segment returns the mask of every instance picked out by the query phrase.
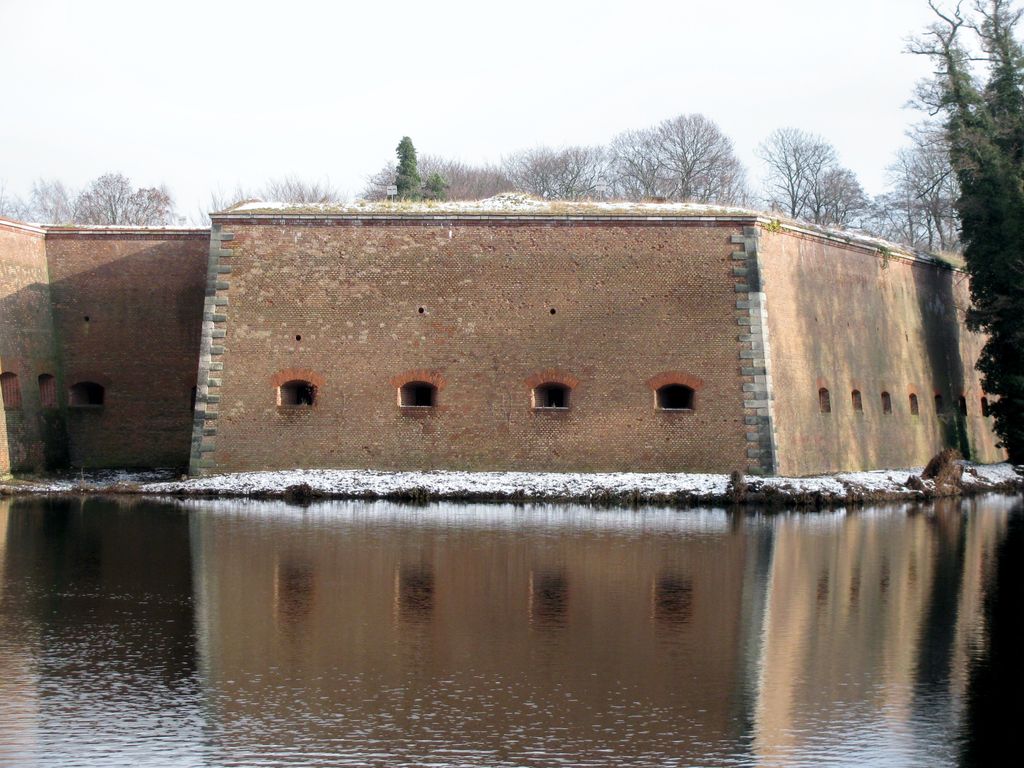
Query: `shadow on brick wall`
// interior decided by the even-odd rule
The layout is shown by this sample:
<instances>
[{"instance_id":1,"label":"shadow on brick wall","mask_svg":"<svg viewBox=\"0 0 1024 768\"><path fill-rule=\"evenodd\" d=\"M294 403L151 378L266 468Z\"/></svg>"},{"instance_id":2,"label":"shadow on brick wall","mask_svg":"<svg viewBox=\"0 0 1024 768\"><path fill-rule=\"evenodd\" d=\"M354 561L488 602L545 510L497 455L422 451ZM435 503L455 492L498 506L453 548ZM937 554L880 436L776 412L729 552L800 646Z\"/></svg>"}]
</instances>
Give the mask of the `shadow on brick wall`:
<instances>
[{"instance_id":1,"label":"shadow on brick wall","mask_svg":"<svg viewBox=\"0 0 1024 768\"><path fill-rule=\"evenodd\" d=\"M15 338L9 343L17 352L23 404L17 415L17 428L4 430L15 472L62 467L187 467L204 298L206 244L182 249L182 240L151 243L120 258L110 258L112 247L102 241L90 241L79 250L47 244L51 285L33 284L0 299L0 317L7 318ZM104 388L102 405L71 406L67 392L78 382L97 382ZM43 372L56 376L57 408L43 409L36 377ZM41 336L40 303L44 294L49 305L49 344L26 336ZM39 350L48 346L50 363L45 363Z\"/></svg>"}]
</instances>

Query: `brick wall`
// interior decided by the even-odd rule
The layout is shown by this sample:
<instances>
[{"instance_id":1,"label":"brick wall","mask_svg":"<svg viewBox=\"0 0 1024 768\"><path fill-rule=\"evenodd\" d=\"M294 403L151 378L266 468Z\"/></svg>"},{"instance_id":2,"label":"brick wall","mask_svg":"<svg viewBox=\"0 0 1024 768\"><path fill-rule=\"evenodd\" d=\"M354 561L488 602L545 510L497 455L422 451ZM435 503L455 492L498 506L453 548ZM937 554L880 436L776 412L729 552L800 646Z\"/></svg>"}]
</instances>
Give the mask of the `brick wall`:
<instances>
[{"instance_id":1,"label":"brick wall","mask_svg":"<svg viewBox=\"0 0 1024 768\"><path fill-rule=\"evenodd\" d=\"M784 230L761 233L759 247L761 272L766 296L771 356L774 421L781 474L796 475L842 470L922 465L946 444L968 449L973 459L989 463L1005 459L991 430L992 420L981 415L982 391L974 364L984 339L964 329L963 312L968 305L968 282L964 273L894 255L885 257L876 250L808 234ZM819 389L828 388L832 413L819 411ZM883 413L882 392L891 395L892 414ZM852 391L859 390L864 411L853 409ZM910 413L910 393L918 395L919 416ZM958 399L963 394L967 405L966 418L958 414ZM936 414L935 394L942 395L945 413Z\"/></svg>"},{"instance_id":2,"label":"brick wall","mask_svg":"<svg viewBox=\"0 0 1024 768\"><path fill-rule=\"evenodd\" d=\"M192 421L191 398L195 384L209 233L201 230L180 232L71 229L50 228L46 237L55 323L64 373L63 399L76 382L93 381L106 388L103 407L66 408L71 466L101 467L124 466L187 466Z\"/></svg>"},{"instance_id":3,"label":"brick wall","mask_svg":"<svg viewBox=\"0 0 1024 768\"><path fill-rule=\"evenodd\" d=\"M56 365L43 232L36 228L0 219L0 372L17 376L16 384L7 391L15 389L19 395L0 409L0 476L13 471L35 471L60 461L63 442L59 410L41 408L38 379L41 374L60 375Z\"/></svg>"},{"instance_id":4,"label":"brick wall","mask_svg":"<svg viewBox=\"0 0 1024 768\"><path fill-rule=\"evenodd\" d=\"M737 282L733 238L743 234L743 221L569 221L370 219L265 220L224 217L214 227L196 432L193 442L194 468L207 471L293 467L454 468L471 469L703 471L749 466L737 332ZM655 409L653 385L675 377L697 389L693 412L666 412ZM312 408L278 407L274 386L292 376L318 379L317 401ZM569 382L572 387L568 411L535 411L531 406L531 385L542 379ZM436 409L400 409L396 387L413 378L433 381L439 389Z\"/></svg>"}]
</instances>

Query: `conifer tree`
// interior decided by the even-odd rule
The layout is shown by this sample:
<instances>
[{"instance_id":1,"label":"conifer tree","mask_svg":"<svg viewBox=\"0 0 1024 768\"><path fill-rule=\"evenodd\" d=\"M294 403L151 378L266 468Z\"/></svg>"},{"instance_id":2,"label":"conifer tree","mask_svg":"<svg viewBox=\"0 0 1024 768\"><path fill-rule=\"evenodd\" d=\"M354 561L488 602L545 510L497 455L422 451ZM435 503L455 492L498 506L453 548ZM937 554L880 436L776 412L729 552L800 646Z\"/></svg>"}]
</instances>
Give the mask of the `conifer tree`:
<instances>
[{"instance_id":1,"label":"conifer tree","mask_svg":"<svg viewBox=\"0 0 1024 768\"><path fill-rule=\"evenodd\" d=\"M424 194L428 199L437 200L445 200L447 195L448 184L438 171L429 175L424 185Z\"/></svg>"},{"instance_id":2,"label":"conifer tree","mask_svg":"<svg viewBox=\"0 0 1024 768\"><path fill-rule=\"evenodd\" d=\"M976 17L964 18L959 5L948 14L928 0L939 19L923 39L916 41L910 50L930 56L938 64L936 80L921 90L924 103L944 115L951 160L961 189L957 203L966 267L971 279L971 306L967 315L968 326L989 336L977 364L985 391L1000 398L991 405L996 430L1013 463L1024 463L1024 53L1014 34L1022 12L1011 8L1010 0L979 0L975 7ZM973 32L984 55L986 81L982 84L974 79L970 57L960 36Z\"/></svg>"},{"instance_id":3,"label":"conifer tree","mask_svg":"<svg viewBox=\"0 0 1024 768\"><path fill-rule=\"evenodd\" d=\"M421 180L417 167L417 157L415 148L410 137L404 136L397 147L398 166L396 176L396 184L399 198L409 200L420 199Z\"/></svg>"}]
</instances>

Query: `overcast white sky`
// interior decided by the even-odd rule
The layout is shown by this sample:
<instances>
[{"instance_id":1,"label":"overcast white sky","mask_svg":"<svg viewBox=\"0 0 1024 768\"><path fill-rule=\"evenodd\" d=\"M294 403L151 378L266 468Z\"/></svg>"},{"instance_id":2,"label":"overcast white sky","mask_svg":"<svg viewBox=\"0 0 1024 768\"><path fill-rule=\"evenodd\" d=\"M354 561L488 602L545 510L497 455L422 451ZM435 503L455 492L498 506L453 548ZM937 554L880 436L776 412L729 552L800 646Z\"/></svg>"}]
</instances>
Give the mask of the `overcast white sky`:
<instances>
[{"instance_id":1,"label":"overcast white sky","mask_svg":"<svg viewBox=\"0 0 1024 768\"><path fill-rule=\"evenodd\" d=\"M392 2L232 2L176 0L172 3L33 0L0 0L0 71L4 72L0 118L0 179L13 194L25 194L36 177L58 177L75 187L106 171L122 171L138 185L169 184L181 212L191 216L209 200L209 190L258 185L268 178L288 174L327 180L355 197L366 176L391 159L401 135L410 135L419 151L478 161L498 161L503 153L537 144L603 143L623 129L643 127L679 113L700 111L720 124L756 177L755 147L771 129L789 124L819 133L832 142L872 195L884 187L884 168L920 113L905 107L916 81L929 72L926 60L903 53L906 39L931 21L926 0L780 0L583 2L557 0Z\"/></svg>"}]
</instances>

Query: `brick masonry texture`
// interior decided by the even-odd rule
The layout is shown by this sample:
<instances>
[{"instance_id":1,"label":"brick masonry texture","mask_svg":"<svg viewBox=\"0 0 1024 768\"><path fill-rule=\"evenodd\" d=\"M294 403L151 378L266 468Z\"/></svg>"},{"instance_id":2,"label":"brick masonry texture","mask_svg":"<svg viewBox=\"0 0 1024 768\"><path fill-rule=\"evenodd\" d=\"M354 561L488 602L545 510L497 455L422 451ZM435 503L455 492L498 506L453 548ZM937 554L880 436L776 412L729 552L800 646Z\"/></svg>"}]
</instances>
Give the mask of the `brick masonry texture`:
<instances>
[{"instance_id":1,"label":"brick masonry texture","mask_svg":"<svg viewBox=\"0 0 1024 768\"><path fill-rule=\"evenodd\" d=\"M749 460L740 371L732 236L743 235L742 224L718 221L641 223L552 221L261 221L223 217L211 253L201 370L210 368L193 439L193 468L205 471L306 467L697 471L746 468ZM701 381L694 411L659 411L649 382L669 371ZM323 380L312 408L278 406L274 383L292 368L315 372ZM573 383L568 410L533 410L531 388L540 378ZM436 409L399 407L397 386L410 380L429 380L439 387Z\"/></svg>"},{"instance_id":2,"label":"brick masonry texture","mask_svg":"<svg viewBox=\"0 0 1024 768\"><path fill-rule=\"evenodd\" d=\"M980 378L973 365L985 340L965 329L962 316L969 303L969 282L963 272L785 230L777 233L762 231L759 248L771 343L774 412L780 475L801 475L851 469L920 466L947 444L969 450L972 458L986 463L1005 459L991 430L992 419L982 416ZM832 413L819 412L818 389L829 389ZM854 389L861 391L863 412L854 411L851 394ZM882 392L891 393L892 414L883 413ZM910 393L918 395L919 415L910 414ZM959 416L958 399L962 394L967 402L967 417ZM935 395L942 395L945 413L936 414Z\"/></svg>"},{"instance_id":3,"label":"brick masonry texture","mask_svg":"<svg viewBox=\"0 0 1024 768\"><path fill-rule=\"evenodd\" d=\"M70 465L90 467L135 466L186 466L192 430L192 391L195 386L208 238L205 232L177 235L158 232L120 233L48 232L47 243L54 319L66 388L80 381L94 381L106 387L103 408L66 408Z\"/></svg>"},{"instance_id":4,"label":"brick masonry texture","mask_svg":"<svg viewBox=\"0 0 1024 768\"><path fill-rule=\"evenodd\" d=\"M1005 459L982 411L979 378L973 368L984 339L963 328L968 289L966 274L934 263L751 216L657 218L623 217L253 215L223 214L210 231L40 228L0 219L0 372L17 375L21 400L0 411L0 474L62 466L175 466L204 472L301 467L393 469L727 471L797 475L844 470L919 465L950 444L985 462ZM654 390L664 384L684 384L695 391L693 411L659 411ZM534 409L531 389L547 382L570 387L568 409ZM298 378L317 388L313 407L278 405L277 387ZM437 387L436 408L402 407L397 390L419 380ZM69 386L90 380L106 387L103 407L68 407ZM40 374L56 376L57 408L43 408L38 388ZM829 389L832 413L819 412L820 388ZM851 391L860 391L863 410L852 407ZM917 395L920 414L910 413L909 395ZM883 412L882 392L891 396L892 413Z\"/></svg>"},{"instance_id":5,"label":"brick masonry texture","mask_svg":"<svg viewBox=\"0 0 1024 768\"><path fill-rule=\"evenodd\" d=\"M18 374L23 403L17 409L5 409L0 417L0 473L62 467L186 467L192 430L191 398L196 376L208 233L202 230L189 231L51 228L40 229L0 221L0 369ZM103 407L69 407L68 388L80 381L96 382L106 388ZM57 408L42 408L38 378L43 373L56 377Z\"/></svg>"},{"instance_id":6,"label":"brick masonry texture","mask_svg":"<svg viewBox=\"0 0 1024 768\"><path fill-rule=\"evenodd\" d=\"M43 233L38 229L0 220L0 373L11 373L17 376L21 402L12 407L0 408L0 476L13 471L34 471L43 469L49 464L61 464L64 441L59 413L41 407L38 382L40 374L59 375L51 313L51 302Z\"/></svg>"}]
</instances>

